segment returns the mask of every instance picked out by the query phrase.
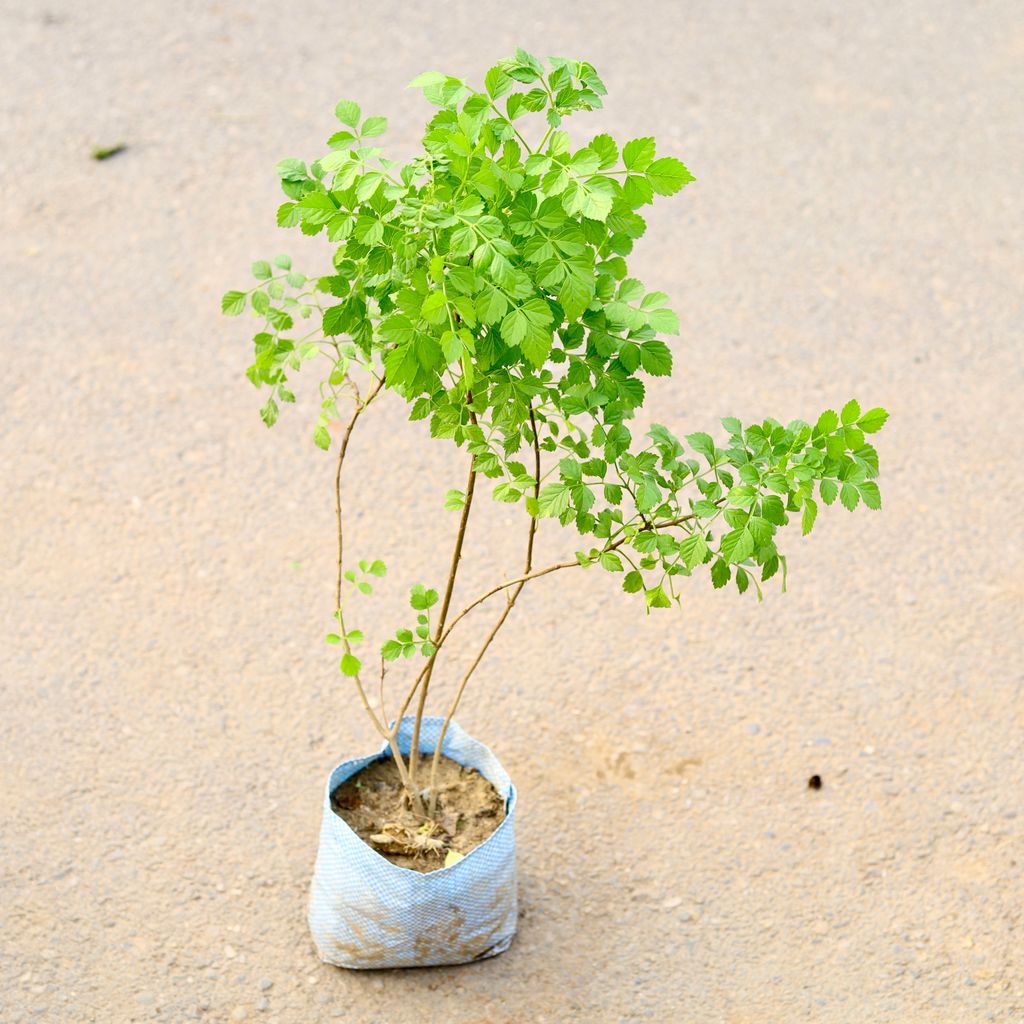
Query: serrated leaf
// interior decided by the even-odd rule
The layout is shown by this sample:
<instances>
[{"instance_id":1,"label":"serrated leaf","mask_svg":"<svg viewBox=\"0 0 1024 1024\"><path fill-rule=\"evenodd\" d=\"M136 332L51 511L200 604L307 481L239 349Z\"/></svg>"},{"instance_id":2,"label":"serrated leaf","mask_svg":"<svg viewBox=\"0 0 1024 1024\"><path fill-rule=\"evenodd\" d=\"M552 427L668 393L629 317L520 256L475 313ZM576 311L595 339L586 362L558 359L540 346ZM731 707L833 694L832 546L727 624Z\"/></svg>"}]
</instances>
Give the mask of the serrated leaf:
<instances>
[{"instance_id":1,"label":"serrated leaf","mask_svg":"<svg viewBox=\"0 0 1024 1024\"><path fill-rule=\"evenodd\" d=\"M852 399L844 405L841 411L841 421L844 426L849 426L855 423L860 415L860 406L856 399Z\"/></svg>"},{"instance_id":2,"label":"serrated leaf","mask_svg":"<svg viewBox=\"0 0 1024 1024\"><path fill-rule=\"evenodd\" d=\"M712 564L711 573L711 578L715 589L720 589L726 585L731 577L731 570L728 564L720 558Z\"/></svg>"},{"instance_id":3,"label":"serrated leaf","mask_svg":"<svg viewBox=\"0 0 1024 1024\"><path fill-rule=\"evenodd\" d=\"M650 166L654 159L655 153L655 140L651 137L645 137L631 140L623 147L622 154L623 163L626 168L633 171L644 171Z\"/></svg>"},{"instance_id":4,"label":"serrated leaf","mask_svg":"<svg viewBox=\"0 0 1024 1024\"><path fill-rule=\"evenodd\" d=\"M817 504L812 498L805 498L802 510L802 533L805 537L812 531L817 514Z\"/></svg>"},{"instance_id":5,"label":"serrated leaf","mask_svg":"<svg viewBox=\"0 0 1024 1024\"><path fill-rule=\"evenodd\" d=\"M633 570L625 575L622 585L622 589L628 593L636 593L643 589L644 583L642 574L639 571Z\"/></svg>"},{"instance_id":6,"label":"serrated leaf","mask_svg":"<svg viewBox=\"0 0 1024 1024\"><path fill-rule=\"evenodd\" d=\"M335 115L340 122L353 128L357 128L361 114L360 106L352 100L343 99L338 102L335 109Z\"/></svg>"},{"instance_id":7,"label":"serrated leaf","mask_svg":"<svg viewBox=\"0 0 1024 1024\"><path fill-rule=\"evenodd\" d=\"M688 569L692 569L697 565L703 562L708 550L707 544L703 534L698 533L685 538L679 543L679 553Z\"/></svg>"},{"instance_id":8,"label":"serrated leaf","mask_svg":"<svg viewBox=\"0 0 1024 1024\"><path fill-rule=\"evenodd\" d=\"M221 309L224 314L232 316L240 315L246 307L247 297L245 293L238 291L228 291L223 296L221 300Z\"/></svg>"},{"instance_id":9,"label":"serrated leaf","mask_svg":"<svg viewBox=\"0 0 1024 1024\"><path fill-rule=\"evenodd\" d=\"M692 449L706 458L711 465L715 459L715 447L713 439L707 433L701 432L686 435L686 440Z\"/></svg>"},{"instance_id":10,"label":"serrated leaf","mask_svg":"<svg viewBox=\"0 0 1024 1024\"><path fill-rule=\"evenodd\" d=\"M751 555L754 549L754 541L750 531L746 526L729 532L722 537L720 547L721 553L727 561L733 563L741 561Z\"/></svg>"},{"instance_id":11,"label":"serrated leaf","mask_svg":"<svg viewBox=\"0 0 1024 1024\"><path fill-rule=\"evenodd\" d=\"M618 158L618 148L613 138L606 134L597 135L586 147L597 155L599 162L599 169L605 170L614 166Z\"/></svg>"},{"instance_id":12,"label":"serrated leaf","mask_svg":"<svg viewBox=\"0 0 1024 1024\"><path fill-rule=\"evenodd\" d=\"M349 677L353 677L357 676L361 668L361 660L351 653L345 653L340 660L340 669L343 674Z\"/></svg>"},{"instance_id":13,"label":"serrated leaf","mask_svg":"<svg viewBox=\"0 0 1024 1024\"><path fill-rule=\"evenodd\" d=\"M816 435L828 434L835 430L839 424L839 418L835 411L830 409L823 412L820 416L814 429Z\"/></svg>"},{"instance_id":14,"label":"serrated leaf","mask_svg":"<svg viewBox=\"0 0 1024 1024\"><path fill-rule=\"evenodd\" d=\"M444 509L450 511L460 510L464 506L466 498L465 494L461 491L452 489L447 492L444 504Z\"/></svg>"},{"instance_id":15,"label":"serrated leaf","mask_svg":"<svg viewBox=\"0 0 1024 1024\"><path fill-rule=\"evenodd\" d=\"M844 507L851 511L855 510L859 503L860 497L857 487L850 483L843 483L840 492L840 500Z\"/></svg>"},{"instance_id":16,"label":"serrated leaf","mask_svg":"<svg viewBox=\"0 0 1024 1024\"><path fill-rule=\"evenodd\" d=\"M654 191L659 195L668 196L676 193L686 184L694 180L692 175L681 161L672 157L665 157L654 161L646 170L647 179Z\"/></svg>"},{"instance_id":17,"label":"serrated leaf","mask_svg":"<svg viewBox=\"0 0 1024 1024\"><path fill-rule=\"evenodd\" d=\"M866 481L856 485L858 491L865 504L869 509L876 510L881 509L881 495L877 484L873 481Z\"/></svg>"},{"instance_id":18,"label":"serrated leaf","mask_svg":"<svg viewBox=\"0 0 1024 1024\"><path fill-rule=\"evenodd\" d=\"M863 414L857 422L857 426L864 432L869 434L877 432L883 427L887 420L889 415L887 411L881 407L876 407Z\"/></svg>"},{"instance_id":19,"label":"serrated leaf","mask_svg":"<svg viewBox=\"0 0 1024 1024\"><path fill-rule=\"evenodd\" d=\"M671 376L673 362L671 350L665 343L657 340L652 340L644 343L640 346L640 360L644 370L653 376Z\"/></svg>"},{"instance_id":20,"label":"serrated leaf","mask_svg":"<svg viewBox=\"0 0 1024 1024\"><path fill-rule=\"evenodd\" d=\"M387 118L380 116L373 116L366 119L359 130L359 134L364 138L376 137L382 134L386 131L388 123Z\"/></svg>"},{"instance_id":21,"label":"serrated leaf","mask_svg":"<svg viewBox=\"0 0 1024 1024\"><path fill-rule=\"evenodd\" d=\"M571 501L571 486L563 483L550 483L542 487L538 496L538 514L542 517L558 517L568 509Z\"/></svg>"}]
</instances>

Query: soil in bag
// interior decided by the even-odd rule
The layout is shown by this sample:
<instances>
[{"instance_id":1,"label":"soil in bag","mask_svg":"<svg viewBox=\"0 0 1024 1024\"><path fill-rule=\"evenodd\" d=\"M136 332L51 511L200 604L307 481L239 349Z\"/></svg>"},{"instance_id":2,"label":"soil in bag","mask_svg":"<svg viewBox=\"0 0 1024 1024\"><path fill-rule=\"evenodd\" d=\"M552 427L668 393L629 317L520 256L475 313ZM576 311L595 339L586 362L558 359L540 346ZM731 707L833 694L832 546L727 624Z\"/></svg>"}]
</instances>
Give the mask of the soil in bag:
<instances>
[{"instance_id":1,"label":"soil in bag","mask_svg":"<svg viewBox=\"0 0 1024 1024\"><path fill-rule=\"evenodd\" d=\"M402 784L393 760L389 756L375 761L337 787L331 794L332 808L364 842L394 864L420 872L428 872L443 868L451 853L465 855L489 837L505 818L504 802L491 783L475 770L442 756L437 771L437 807L432 821L424 822L409 809ZM417 773L417 779L429 780L432 757L422 757Z\"/></svg>"}]
</instances>

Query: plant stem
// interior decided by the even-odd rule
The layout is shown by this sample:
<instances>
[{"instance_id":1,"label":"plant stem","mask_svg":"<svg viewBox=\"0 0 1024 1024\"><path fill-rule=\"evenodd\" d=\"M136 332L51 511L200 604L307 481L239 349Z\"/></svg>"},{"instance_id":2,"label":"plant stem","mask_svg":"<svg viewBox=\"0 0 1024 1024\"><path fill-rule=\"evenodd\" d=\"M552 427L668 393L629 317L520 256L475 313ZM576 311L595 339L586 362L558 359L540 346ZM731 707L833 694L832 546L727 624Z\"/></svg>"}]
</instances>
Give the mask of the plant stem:
<instances>
[{"instance_id":1,"label":"plant stem","mask_svg":"<svg viewBox=\"0 0 1024 1024\"><path fill-rule=\"evenodd\" d=\"M444 629L451 601L460 560L475 488L476 472L471 462L465 497L458 531L454 547L447 581L433 641L434 649L417 683L420 688L410 752L410 784L415 784L421 727L430 680L437 656L440 637Z\"/></svg>"},{"instance_id":2,"label":"plant stem","mask_svg":"<svg viewBox=\"0 0 1024 1024\"><path fill-rule=\"evenodd\" d=\"M544 576L565 568L579 567L581 563L575 560L552 564L541 570L537 570L497 585L482 594L461 610L450 622L436 645L439 649L454 628L467 614L493 596L501 591ZM651 523L652 529L656 531L663 528L679 525L697 517L693 513L669 520ZM613 542L606 544L601 552L614 551L627 541L627 537L623 536Z\"/></svg>"},{"instance_id":3,"label":"plant stem","mask_svg":"<svg viewBox=\"0 0 1024 1024\"><path fill-rule=\"evenodd\" d=\"M358 391L353 385L356 397L356 406L342 437L336 466L335 481L335 502L337 541L337 564L335 612L345 653L350 654L351 650L345 627L342 606L343 554L344 549L343 536L343 522L341 492L341 474L350 438L356 423L362 412L376 397L382 388L385 380L381 377L364 399L360 399ZM372 709L361 680L357 672L354 679L361 701L375 728L381 736L387 737L389 732Z\"/></svg>"},{"instance_id":4,"label":"plant stem","mask_svg":"<svg viewBox=\"0 0 1024 1024\"><path fill-rule=\"evenodd\" d=\"M464 676L448 709L433 754L429 785L429 817L433 818L436 811L437 796L436 791L436 777L445 736L458 707L466 685L485 655L490 645L506 620L525 584L523 578L508 597L504 610L486 638L481 648ZM539 439L534 411L531 404L529 415L533 437L533 444L535 467L533 494L535 501L539 496L541 473ZM524 572L525 577L531 573L535 538L537 529L537 517L530 516Z\"/></svg>"}]
</instances>

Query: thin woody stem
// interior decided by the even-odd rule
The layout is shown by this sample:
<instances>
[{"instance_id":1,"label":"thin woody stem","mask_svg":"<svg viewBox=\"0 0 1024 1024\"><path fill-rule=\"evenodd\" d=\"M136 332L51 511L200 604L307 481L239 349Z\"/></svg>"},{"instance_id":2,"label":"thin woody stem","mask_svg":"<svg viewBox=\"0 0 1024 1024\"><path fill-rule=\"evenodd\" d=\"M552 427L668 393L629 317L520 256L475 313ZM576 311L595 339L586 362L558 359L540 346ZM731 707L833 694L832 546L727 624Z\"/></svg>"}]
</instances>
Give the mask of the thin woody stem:
<instances>
[{"instance_id":1,"label":"thin woody stem","mask_svg":"<svg viewBox=\"0 0 1024 1024\"><path fill-rule=\"evenodd\" d=\"M432 760L429 787L429 817L434 818L437 803L436 780L444 739L458 707L467 684L509 615L526 582L524 578L511 592L507 599L505 607L464 676L449 707L436 743ZM538 497L540 486L540 451L535 414L531 404L529 417L531 425L535 467L533 494L535 501ZM534 545L537 528L537 518L530 515L524 573L528 575L532 569Z\"/></svg>"},{"instance_id":2,"label":"thin woody stem","mask_svg":"<svg viewBox=\"0 0 1024 1024\"><path fill-rule=\"evenodd\" d=\"M459 565L475 488L476 472L471 462L465 498L443 598L434 637L434 650L415 685L419 687L419 695L410 750L410 781L414 786L416 776L421 728L431 675L436 661L440 637L444 629L451 601ZM401 720L400 716L396 721L396 726Z\"/></svg>"},{"instance_id":3,"label":"thin woody stem","mask_svg":"<svg viewBox=\"0 0 1024 1024\"><path fill-rule=\"evenodd\" d=\"M360 399L358 389L352 384L356 399L356 406L342 436L336 467L334 486L337 539L337 568L335 598L335 615L338 621L343 647L346 654L352 653L344 623L342 604L343 556L344 546L341 492L341 474L348 446L354 427L362 412L378 395L384 384L383 378L377 380L365 399ZM354 679L362 704L379 734L387 738L387 729L372 709L361 680L357 672Z\"/></svg>"},{"instance_id":4,"label":"thin woody stem","mask_svg":"<svg viewBox=\"0 0 1024 1024\"><path fill-rule=\"evenodd\" d=\"M579 567L581 563L575 560L553 564L543 569L534 571L493 587L479 596L461 610L451 621L439 639L437 646L441 647L454 628L467 614L494 595L511 587L540 578L556 571L566 568ZM695 513L670 520L652 523L652 529L657 530L678 525L695 518ZM622 536L617 540L605 546L603 552L614 551L627 541L627 536Z\"/></svg>"}]
</instances>

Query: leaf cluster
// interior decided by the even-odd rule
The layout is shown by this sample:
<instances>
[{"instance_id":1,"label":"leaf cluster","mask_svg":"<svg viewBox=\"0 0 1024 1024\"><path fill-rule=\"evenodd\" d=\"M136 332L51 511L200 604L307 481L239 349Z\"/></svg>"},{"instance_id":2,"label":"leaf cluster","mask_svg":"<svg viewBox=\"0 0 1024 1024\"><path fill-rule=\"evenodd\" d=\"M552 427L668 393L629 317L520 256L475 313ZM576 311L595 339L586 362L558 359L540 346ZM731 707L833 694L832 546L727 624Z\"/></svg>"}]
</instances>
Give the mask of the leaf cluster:
<instances>
[{"instance_id":1,"label":"leaf cluster","mask_svg":"<svg viewBox=\"0 0 1024 1024\"><path fill-rule=\"evenodd\" d=\"M389 159L379 144L388 122L343 99L334 110L340 126L315 161L282 160L276 168L286 200L277 211L278 225L329 241L331 272L318 277L297 273L286 256L253 264L254 287L225 294L222 309L233 316L249 309L260 320L248 379L271 392L260 413L269 427L277 420L280 404L294 401L288 377L313 360L320 368L321 407L313 439L324 450L332 444L329 427L342 397L359 395L350 372L359 366L409 403L411 419L428 421L430 433L468 450L476 472L492 481L495 500L522 504L530 517L556 519L586 538L576 560L622 575L624 591L644 594L648 609L671 605L678 579L706 569L715 588L733 581L741 593L785 572L778 531L798 515L805 535L814 527L820 503L879 508L877 453L865 438L883 426L887 413L851 402L808 423L722 421L728 439L720 443L701 431L681 440L661 425L636 440L628 424L645 399L647 380L672 374L674 355L665 338L680 332L667 296L629 275L628 258L648 227L642 211L658 197L672 196L695 179L679 158L659 155L654 138L642 135L620 143L604 132L576 143L565 128L570 117L600 108L607 89L589 62L552 58L546 63L521 50L488 70L480 86L441 72L427 72L411 82L437 110L425 126L421 152L403 163ZM431 649L422 591L414 629L399 630L382 651L388 660ZM444 508L463 509L467 494L450 489Z\"/></svg>"}]
</instances>

